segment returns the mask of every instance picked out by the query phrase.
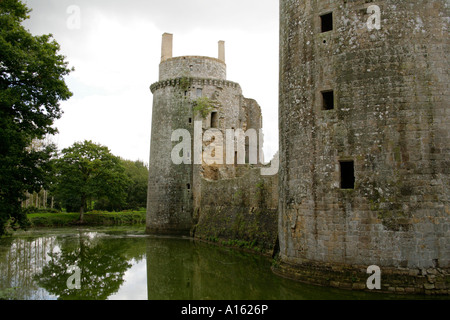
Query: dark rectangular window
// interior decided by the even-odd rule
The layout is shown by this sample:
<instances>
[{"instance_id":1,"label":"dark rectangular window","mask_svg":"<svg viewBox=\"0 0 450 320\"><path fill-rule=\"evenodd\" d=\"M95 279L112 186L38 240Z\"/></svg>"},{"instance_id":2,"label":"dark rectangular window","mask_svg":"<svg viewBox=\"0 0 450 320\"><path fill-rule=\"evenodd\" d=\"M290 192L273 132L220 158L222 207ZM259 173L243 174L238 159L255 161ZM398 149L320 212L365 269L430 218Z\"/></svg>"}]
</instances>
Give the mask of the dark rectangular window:
<instances>
[{"instance_id":1,"label":"dark rectangular window","mask_svg":"<svg viewBox=\"0 0 450 320\"><path fill-rule=\"evenodd\" d=\"M330 110L334 109L334 91L332 90L327 90L329 91L325 91L321 92L322 96L322 106L323 110Z\"/></svg>"},{"instance_id":2,"label":"dark rectangular window","mask_svg":"<svg viewBox=\"0 0 450 320\"><path fill-rule=\"evenodd\" d=\"M218 126L218 116L217 112L212 112L211 115L211 128L217 128Z\"/></svg>"},{"instance_id":3,"label":"dark rectangular window","mask_svg":"<svg viewBox=\"0 0 450 320\"><path fill-rule=\"evenodd\" d=\"M333 29L333 15L332 13L328 13L321 16L320 15L321 21L321 32L325 32L332 31Z\"/></svg>"},{"instance_id":4,"label":"dark rectangular window","mask_svg":"<svg viewBox=\"0 0 450 320\"><path fill-rule=\"evenodd\" d=\"M354 189L355 185L355 178L354 161L341 161L340 164L341 184L341 189Z\"/></svg>"}]
</instances>

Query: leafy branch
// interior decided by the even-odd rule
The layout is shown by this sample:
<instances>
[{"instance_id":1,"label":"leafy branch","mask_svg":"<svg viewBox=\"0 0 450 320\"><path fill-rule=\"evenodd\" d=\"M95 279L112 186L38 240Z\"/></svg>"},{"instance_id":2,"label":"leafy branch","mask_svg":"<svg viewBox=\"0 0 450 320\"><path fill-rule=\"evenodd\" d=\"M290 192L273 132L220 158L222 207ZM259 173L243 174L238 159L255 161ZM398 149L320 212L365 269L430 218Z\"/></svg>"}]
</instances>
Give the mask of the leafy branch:
<instances>
[{"instance_id":1,"label":"leafy branch","mask_svg":"<svg viewBox=\"0 0 450 320\"><path fill-rule=\"evenodd\" d=\"M191 79L189 77L185 76L184 76L180 79L180 83L179 85L181 90L184 92L184 91L188 91L191 83Z\"/></svg>"},{"instance_id":2,"label":"leafy branch","mask_svg":"<svg viewBox=\"0 0 450 320\"><path fill-rule=\"evenodd\" d=\"M207 116L208 116L211 111L215 109L215 107L212 100L207 97L198 97L193 103L194 106L193 111L194 109L194 114L200 114L204 120Z\"/></svg>"}]
</instances>

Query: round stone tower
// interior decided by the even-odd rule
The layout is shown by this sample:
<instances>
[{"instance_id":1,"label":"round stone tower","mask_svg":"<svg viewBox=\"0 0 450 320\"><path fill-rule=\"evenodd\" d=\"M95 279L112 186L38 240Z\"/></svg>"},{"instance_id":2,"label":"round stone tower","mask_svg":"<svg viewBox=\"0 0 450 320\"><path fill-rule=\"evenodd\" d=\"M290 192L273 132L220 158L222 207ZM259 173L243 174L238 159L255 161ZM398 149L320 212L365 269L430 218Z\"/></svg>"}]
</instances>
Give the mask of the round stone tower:
<instances>
[{"instance_id":1,"label":"round stone tower","mask_svg":"<svg viewBox=\"0 0 450 320\"><path fill-rule=\"evenodd\" d=\"M198 217L194 213L199 205L201 190L200 179L209 171L217 173L218 171L204 165L203 149L211 142L204 139L204 132L212 128L224 133L228 129L236 129L250 125L258 130L262 122L260 108L253 100L244 98L239 84L226 80L225 48L223 40L218 43L218 58L193 56L172 57L173 35L165 33L162 40L162 57L159 69L159 81L151 85L153 100L152 123L147 210L147 232L155 234L189 234ZM182 150L183 163L178 163L172 159L172 153L176 145L180 143L178 137L182 137L189 147ZM213 108L203 115L195 110L196 102L200 98L204 98L211 102ZM232 172L230 165L227 170L222 170L223 174ZM249 113L253 114L251 120L247 120ZM177 135L180 131L185 134Z\"/></svg>"},{"instance_id":2,"label":"round stone tower","mask_svg":"<svg viewBox=\"0 0 450 320\"><path fill-rule=\"evenodd\" d=\"M318 1L280 0L280 169L279 226L280 268L276 271L306 282L366 290L367 268L374 264L381 269L380 290L416 293L448 293L450 258L450 181L449 44L449 10L447 1L387 0Z\"/></svg>"}]
</instances>

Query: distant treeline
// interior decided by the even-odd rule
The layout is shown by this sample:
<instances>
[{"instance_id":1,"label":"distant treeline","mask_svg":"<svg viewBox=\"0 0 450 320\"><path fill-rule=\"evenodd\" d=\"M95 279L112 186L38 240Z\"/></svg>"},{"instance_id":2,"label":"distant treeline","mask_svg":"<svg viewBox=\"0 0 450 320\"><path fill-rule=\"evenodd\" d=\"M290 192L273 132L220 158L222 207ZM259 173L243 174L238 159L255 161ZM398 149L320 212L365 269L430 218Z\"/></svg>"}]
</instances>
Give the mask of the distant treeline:
<instances>
[{"instance_id":1,"label":"distant treeline","mask_svg":"<svg viewBox=\"0 0 450 320\"><path fill-rule=\"evenodd\" d=\"M88 141L77 143L65 149L60 153L56 152L50 163L47 173L47 188L37 192L27 194L27 198L22 201L22 207L26 213L67 211L83 213L93 210L109 211L138 210L145 209L147 196L148 167L141 161L125 160L113 155L107 147Z\"/></svg>"}]
</instances>

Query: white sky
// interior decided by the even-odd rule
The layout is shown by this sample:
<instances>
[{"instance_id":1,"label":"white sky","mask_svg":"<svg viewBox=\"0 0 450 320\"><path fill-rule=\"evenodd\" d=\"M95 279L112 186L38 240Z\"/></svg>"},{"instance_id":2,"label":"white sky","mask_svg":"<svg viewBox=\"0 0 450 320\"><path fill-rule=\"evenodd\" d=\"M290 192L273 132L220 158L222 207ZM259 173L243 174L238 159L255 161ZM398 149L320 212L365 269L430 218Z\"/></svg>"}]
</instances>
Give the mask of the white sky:
<instances>
[{"instance_id":1,"label":"white sky","mask_svg":"<svg viewBox=\"0 0 450 320\"><path fill-rule=\"evenodd\" d=\"M90 140L109 147L113 154L129 160L140 160L149 163L152 104L152 95L149 89L150 85L158 80L161 51L161 36L165 32L174 34L174 56L195 55L217 57L217 42L224 39L226 48L227 78L240 84L245 97L256 99L262 108L265 137L265 159L269 161L278 149L278 40L279 34L278 11L278 1L273 0L70 0L23 0L32 11L25 25L35 35L52 33L61 47L61 52L76 70L65 80L74 95L70 100L61 103L64 114L55 124L60 133L53 139L61 150L77 141ZM68 10L73 6L79 8L79 26L73 11Z\"/></svg>"}]
</instances>

